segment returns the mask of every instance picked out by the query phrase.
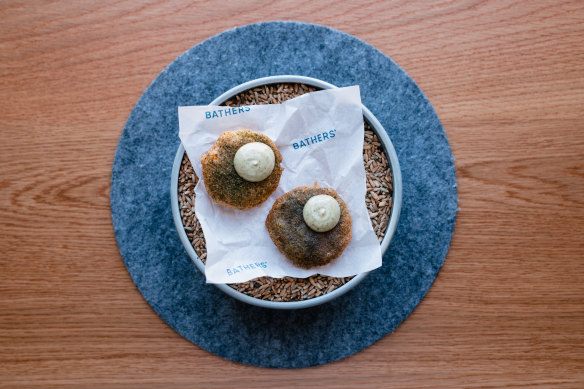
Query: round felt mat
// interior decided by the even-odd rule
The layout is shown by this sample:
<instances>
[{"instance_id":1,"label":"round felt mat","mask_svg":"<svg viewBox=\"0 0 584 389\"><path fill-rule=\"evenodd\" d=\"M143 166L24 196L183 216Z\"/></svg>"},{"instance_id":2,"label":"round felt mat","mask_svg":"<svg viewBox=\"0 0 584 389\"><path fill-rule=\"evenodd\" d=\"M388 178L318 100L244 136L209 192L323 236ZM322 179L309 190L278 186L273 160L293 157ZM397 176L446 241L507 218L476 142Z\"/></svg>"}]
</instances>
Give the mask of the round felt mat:
<instances>
[{"instance_id":1,"label":"round felt mat","mask_svg":"<svg viewBox=\"0 0 584 389\"><path fill-rule=\"evenodd\" d=\"M256 366L295 368L323 364L349 356L369 346L395 329L412 311L426 294L443 264L453 234L457 205L456 181L453 159L445 133L431 105L412 79L389 58L373 47L347 34L322 26L293 22L269 22L245 26L224 32L193 47L174 61L157 77L140 98L129 118L119 141L112 172L111 203L113 223L120 252L127 268L142 295L165 322L187 339L205 350L230 360ZM227 296L206 281L185 253L173 224L169 193L171 170L175 153L179 145L177 107L185 105L205 105L227 90L243 82L262 77L283 74L310 76L340 86L359 85L363 102L387 130L399 157L403 179L403 205L398 228L381 267L373 272L351 292L326 305L295 311L275 311L247 305Z\"/></svg>"}]
</instances>

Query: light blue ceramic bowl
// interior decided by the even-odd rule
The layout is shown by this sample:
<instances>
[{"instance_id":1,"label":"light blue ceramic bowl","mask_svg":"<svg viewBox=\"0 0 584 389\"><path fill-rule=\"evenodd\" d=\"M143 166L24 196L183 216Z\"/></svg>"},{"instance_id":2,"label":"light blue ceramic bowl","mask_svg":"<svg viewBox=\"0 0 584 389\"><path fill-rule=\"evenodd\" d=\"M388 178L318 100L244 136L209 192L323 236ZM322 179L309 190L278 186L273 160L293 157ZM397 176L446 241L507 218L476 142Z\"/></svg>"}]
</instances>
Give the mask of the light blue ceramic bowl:
<instances>
[{"instance_id":1,"label":"light blue ceramic bowl","mask_svg":"<svg viewBox=\"0 0 584 389\"><path fill-rule=\"evenodd\" d=\"M383 239L381 243L381 250L382 254L386 252L397 227L402 203L402 186L401 173L397 156L389 137L383 127L371 112L363 105L363 114L369 124L380 140L389 162L392 175L393 190L392 207L389 222ZM343 286L336 289L329 293L308 300L288 302L275 302L257 299L237 291L226 284L213 284L229 296L249 304L266 308L277 309L297 309L311 307L328 302L346 293L359 284L370 272L366 272L357 275ZM173 219L181 241L187 253L199 270L205 274L205 265L198 256L190 243L183 226L179 210L178 195L178 179L180 167L185 151L181 143L177 151L172 170L170 190ZM300 83L313 86L319 89L326 89L337 88L336 86L314 78L291 75L282 75L256 79L239 85L227 91L215 99L210 105L219 105L236 95L249 89L264 85L283 83Z\"/></svg>"}]
</instances>

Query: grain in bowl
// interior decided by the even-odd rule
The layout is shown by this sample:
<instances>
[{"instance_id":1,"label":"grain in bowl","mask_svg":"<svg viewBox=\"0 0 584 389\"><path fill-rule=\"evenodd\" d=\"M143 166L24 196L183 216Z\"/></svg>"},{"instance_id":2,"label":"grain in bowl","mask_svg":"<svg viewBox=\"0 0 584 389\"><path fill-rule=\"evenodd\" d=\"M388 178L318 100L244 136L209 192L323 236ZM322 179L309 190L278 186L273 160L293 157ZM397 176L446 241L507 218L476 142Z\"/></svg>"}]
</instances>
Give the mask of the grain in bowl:
<instances>
[{"instance_id":1,"label":"grain in bowl","mask_svg":"<svg viewBox=\"0 0 584 389\"><path fill-rule=\"evenodd\" d=\"M365 119L365 132L363 152L367 186L366 202L373 228L380 242L384 238L391 215L393 194L393 186L391 170L387 156L377 135L373 132L369 123ZM339 278L320 275L314 275L308 278L299 278L287 277L281 278L261 277L243 283L229 284L232 289L256 299L277 302L289 302L306 300L325 295L344 285L354 277ZM198 180L185 152L181 160L177 185L178 205L182 226L189 242L203 263L206 261L206 247L203 232L194 212L195 197L194 188ZM223 105L232 106L281 103L286 100L317 90L315 87L300 83L280 83L254 87L236 95L226 101Z\"/></svg>"}]
</instances>

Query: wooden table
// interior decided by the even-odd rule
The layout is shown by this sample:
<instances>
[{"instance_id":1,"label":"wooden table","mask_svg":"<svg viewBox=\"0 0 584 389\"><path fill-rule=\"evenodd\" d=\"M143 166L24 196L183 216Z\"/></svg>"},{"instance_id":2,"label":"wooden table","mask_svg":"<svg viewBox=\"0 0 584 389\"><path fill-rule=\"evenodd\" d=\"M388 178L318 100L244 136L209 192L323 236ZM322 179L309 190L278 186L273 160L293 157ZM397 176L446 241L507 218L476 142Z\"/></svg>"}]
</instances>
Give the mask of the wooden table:
<instances>
[{"instance_id":1,"label":"wooden table","mask_svg":"<svg viewBox=\"0 0 584 389\"><path fill-rule=\"evenodd\" d=\"M429 2L339 1L205 2L155 1L1 1L0 15L0 387L288 387L306 383L320 388L441 387L584 387L584 97L584 3L580 1L449 1ZM135 287L118 253L112 226L109 203L110 176L115 149L125 121L145 88L170 61L195 44L230 27L262 21L284 19L324 24L361 38L390 56L413 77L431 101L441 119L455 155L461 208L450 252L434 285L415 312L393 333L362 352L338 362L298 371L255 368L226 361L182 339L152 311Z\"/></svg>"}]
</instances>

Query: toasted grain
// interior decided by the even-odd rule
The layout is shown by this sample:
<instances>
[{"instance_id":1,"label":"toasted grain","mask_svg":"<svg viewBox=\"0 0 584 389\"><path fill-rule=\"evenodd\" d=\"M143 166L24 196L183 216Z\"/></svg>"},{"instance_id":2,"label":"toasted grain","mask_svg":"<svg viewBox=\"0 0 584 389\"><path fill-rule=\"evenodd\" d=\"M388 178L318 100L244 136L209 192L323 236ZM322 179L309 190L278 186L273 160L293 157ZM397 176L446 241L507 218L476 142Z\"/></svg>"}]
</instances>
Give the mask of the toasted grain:
<instances>
[{"instance_id":1,"label":"toasted grain","mask_svg":"<svg viewBox=\"0 0 584 389\"><path fill-rule=\"evenodd\" d=\"M365 164L367 188L365 201L371 218L373 228L380 242L384 237L391 211L393 187L388 161L377 135L370 128L369 124L365 121L363 156ZM299 278L287 277L281 278L261 277L243 283L229 284L232 288L255 298L273 301L296 301L310 299L330 292L346 284L352 277L337 278L317 274L307 278ZM194 187L199 181L185 152L180 168L178 183L178 200L182 222L191 244L203 262L206 262L206 243L201 226L194 212L195 196ZM315 88L302 84L278 84L267 86L259 87L243 92L224 103L229 106L252 105L274 103L279 103L306 93L315 91Z\"/></svg>"}]
</instances>

